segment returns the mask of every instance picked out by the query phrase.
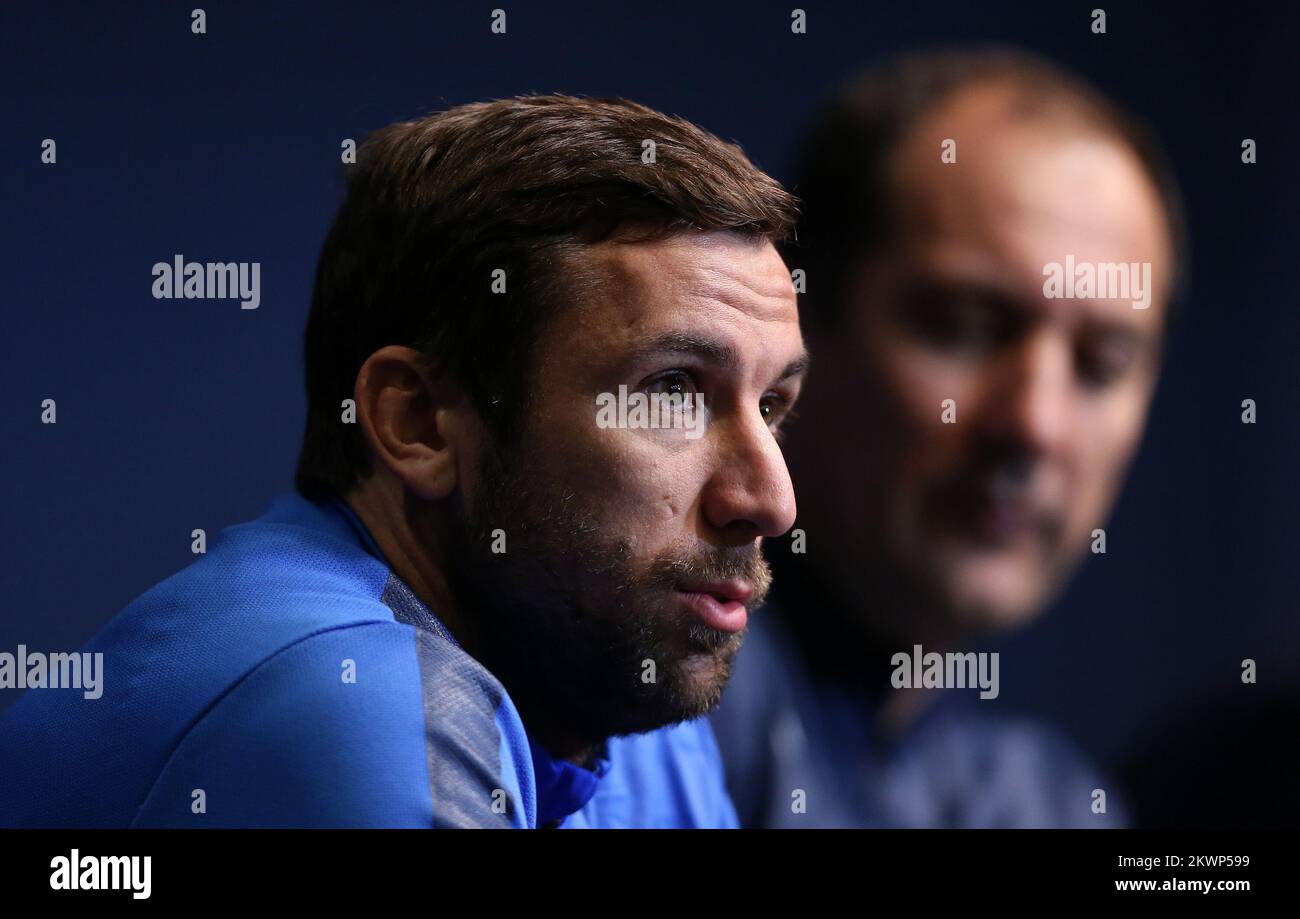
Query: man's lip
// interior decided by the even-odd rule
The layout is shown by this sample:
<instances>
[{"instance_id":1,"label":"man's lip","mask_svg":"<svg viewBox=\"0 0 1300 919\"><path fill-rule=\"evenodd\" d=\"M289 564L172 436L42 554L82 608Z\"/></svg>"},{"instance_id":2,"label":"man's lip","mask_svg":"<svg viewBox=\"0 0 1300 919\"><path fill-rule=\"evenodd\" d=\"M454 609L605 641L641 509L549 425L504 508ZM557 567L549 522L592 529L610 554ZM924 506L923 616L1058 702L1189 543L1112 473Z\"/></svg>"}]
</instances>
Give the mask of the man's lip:
<instances>
[{"instance_id":1,"label":"man's lip","mask_svg":"<svg viewBox=\"0 0 1300 919\"><path fill-rule=\"evenodd\" d=\"M685 593L705 594L710 595L724 602L732 601L747 605L754 595L754 588L749 582L742 579L728 579L724 580L705 582L696 582L680 585L677 589Z\"/></svg>"},{"instance_id":2,"label":"man's lip","mask_svg":"<svg viewBox=\"0 0 1300 919\"><path fill-rule=\"evenodd\" d=\"M966 496L966 501L954 502L960 524L967 533L981 540L1003 545L1015 542L1030 542L1037 544L1045 540L1051 530L1053 515L1044 504L1022 497L996 497L983 492Z\"/></svg>"},{"instance_id":3,"label":"man's lip","mask_svg":"<svg viewBox=\"0 0 1300 919\"><path fill-rule=\"evenodd\" d=\"M749 608L745 606L755 591L743 582L729 582L728 590L740 597L744 594L745 600L728 598L718 584L692 585L692 589L678 588L677 592L686 603L705 624L722 632L740 632L749 620ZM741 590L737 584L744 585L747 590ZM702 590L696 588L711 588L711 590Z\"/></svg>"}]
</instances>

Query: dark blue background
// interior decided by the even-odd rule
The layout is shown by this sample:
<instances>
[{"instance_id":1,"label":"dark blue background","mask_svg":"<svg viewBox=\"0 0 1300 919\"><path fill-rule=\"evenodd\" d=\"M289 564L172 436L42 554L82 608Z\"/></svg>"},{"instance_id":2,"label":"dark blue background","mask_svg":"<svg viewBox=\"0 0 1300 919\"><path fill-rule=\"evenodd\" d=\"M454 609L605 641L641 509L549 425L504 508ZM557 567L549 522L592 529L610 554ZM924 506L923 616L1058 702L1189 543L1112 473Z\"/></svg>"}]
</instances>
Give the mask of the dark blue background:
<instances>
[{"instance_id":1,"label":"dark blue background","mask_svg":"<svg viewBox=\"0 0 1300 919\"><path fill-rule=\"evenodd\" d=\"M1109 532L1109 554L1090 559L1061 607L1002 647L1002 705L1055 718L1094 754L1111 764L1199 691L1238 693L1240 659L1292 661L1297 643L1297 421L1297 167L1295 14L1283 4L1107 4L1109 34L1091 34L1089 11L1103 1L1028 6L957 2L806 4L809 34L790 33L790 3L510 4L207 4L208 34L190 34L190 2L105 7L7 2L0 14L4 286L3 360L4 540L0 649L72 650L143 589L190 562L190 530L219 528L259 515L274 494L290 487L304 416L300 348L315 259L341 192L340 141L393 121L464 102L534 91L622 95L689 118L744 147L758 164L784 180L799 133L817 102L849 70L892 50L953 40L1005 40L1039 50L1072 66L1157 126L1185 188L1193 236L1194 292L1172 341L1149 432ZM262 304L243 312L234 301L153 300L151 266L178 252L193 260L262 262ZM508 9L508 35L489 34L490 9ZM58 425L40 425L40 401L58 399ZM1240 164L1241 138L1259 142L1259 164ZM58 165L38 163L44 137L58 140ZM1239 402L1257 400L1259 424L1241 425ZM1278 667L1266 662L1260 681L1273 680Z\"/></svg>"}]
</instances>

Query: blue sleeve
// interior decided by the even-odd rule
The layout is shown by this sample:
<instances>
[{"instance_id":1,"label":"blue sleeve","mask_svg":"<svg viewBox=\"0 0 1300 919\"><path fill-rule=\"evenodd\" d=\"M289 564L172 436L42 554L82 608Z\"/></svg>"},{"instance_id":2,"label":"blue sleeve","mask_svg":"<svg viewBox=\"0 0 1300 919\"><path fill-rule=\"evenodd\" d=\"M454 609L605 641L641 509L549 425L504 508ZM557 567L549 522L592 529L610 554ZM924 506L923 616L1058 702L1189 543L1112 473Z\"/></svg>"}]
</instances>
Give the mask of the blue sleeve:
<instances>
[{"instance_id":1,"label":"blue sleeve","mask_svg":"<svg viewBox=\"0 0 1300 919\"><path fill-rule=\"evenodd\" d=\"M489 714L474 725L488 736L477 742L455 723L426 724L430 685L444 675L434 672L426 643L437 640L396 622L375 622L322 631L278 651L232 687L185 733L131 824L137 827L387 827L428 828L438 825L519 826L527 819L518 800L520 777L502 778L511 765L504 762L491 699L466 695L452 713L479 707ZM438 762L456 763L455 784L441 784ZM440 801L435 814L435 787Z\"/></svg>"}]
</instances>

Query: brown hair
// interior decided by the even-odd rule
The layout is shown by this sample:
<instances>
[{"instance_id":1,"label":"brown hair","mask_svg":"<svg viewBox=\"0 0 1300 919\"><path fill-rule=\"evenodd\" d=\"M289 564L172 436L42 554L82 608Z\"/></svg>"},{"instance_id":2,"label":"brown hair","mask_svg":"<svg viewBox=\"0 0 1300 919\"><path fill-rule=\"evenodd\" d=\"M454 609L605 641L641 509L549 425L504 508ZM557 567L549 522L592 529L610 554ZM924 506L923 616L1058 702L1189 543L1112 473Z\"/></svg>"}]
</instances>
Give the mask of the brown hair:
<instances>
[{"instance_id":1,"label":"brown hair","mask_svg":"<svg viewBox=\"0 0 1300 919\"><path fill-rule=\"evenodd\" d=\"M510 438L528 405L534 346L545 319L582 292L581 276L570 257L584 246L626 234L643 240L691 230L726 230L779 242L790 233L797 215L793 198L749 161L740 149L683 120L625 100L552 95L523 97L468 105L379 129L364 141L348 176L347 193L322 249L304 341L308 417L294 485L312 500L344 495L372 469L359 426L341 423L342 400L352 397L357 374L369 354L391 343L413 347L463 383L494 433ZM494 270L506 272L507 294L491 293ZM655 142L655 162L643 163L643 141Z\"/></svg>"}]
</instances>

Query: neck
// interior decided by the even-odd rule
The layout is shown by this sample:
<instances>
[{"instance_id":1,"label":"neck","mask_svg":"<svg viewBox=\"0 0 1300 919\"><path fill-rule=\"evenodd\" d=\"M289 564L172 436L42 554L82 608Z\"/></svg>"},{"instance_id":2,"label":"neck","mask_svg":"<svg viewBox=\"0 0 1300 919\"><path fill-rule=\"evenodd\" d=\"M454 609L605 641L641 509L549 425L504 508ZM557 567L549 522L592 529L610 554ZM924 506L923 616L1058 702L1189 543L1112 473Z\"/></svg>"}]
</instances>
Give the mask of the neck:
<instances>
[{"instance_id":1,"label":"neck","mask_svg":"<svg viewBox=\"0 0 1300 919\"><path fill-rule=\"evenodd\" d=\"M345 501L363 522L378 546L390 568L438 618L465 651L480 660L480 642L472 618L456 603L445 574L443 542L436 524L435 512L407 494L400 484L380 482L380 476L373 476L346 496Z\"/></svg>"},{"instance_id":2,"label":"neck","mask_svg":"<svg viewBox=\"0 0 1300 919\"><path fill-rule=\"evenodd\" d=\"M593 767L597 752L600 747L593 745L588 745L567 755L558 755L557 758L562 759L572 764L590 771Z\"/></svg>"},{"instance_id":3,"label":"neck","mask_svg":"<svg viewBox=\"0 0 1300 919\"><path fill-rule=\"evenodd\" d=\"M442 539L431 512L400 491L378 485L374 476L344 498L367 528L391 569L436 616L466 652L486 666L491 656L483 645L484 637L465 608L456 602L446 577ZM515 703L529 730L550 756L588 769L602 743L575 737L561 726L554 726L531 707L528 699L514 698Z\"/></svg>"}]
</instances>

